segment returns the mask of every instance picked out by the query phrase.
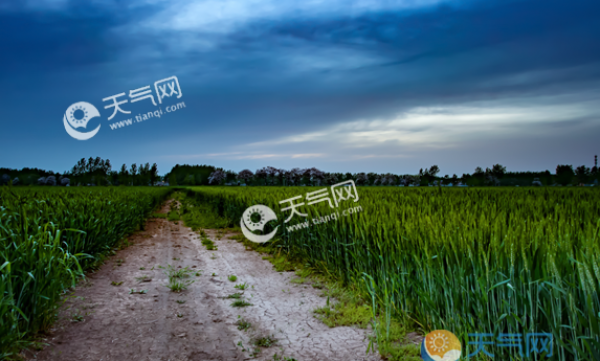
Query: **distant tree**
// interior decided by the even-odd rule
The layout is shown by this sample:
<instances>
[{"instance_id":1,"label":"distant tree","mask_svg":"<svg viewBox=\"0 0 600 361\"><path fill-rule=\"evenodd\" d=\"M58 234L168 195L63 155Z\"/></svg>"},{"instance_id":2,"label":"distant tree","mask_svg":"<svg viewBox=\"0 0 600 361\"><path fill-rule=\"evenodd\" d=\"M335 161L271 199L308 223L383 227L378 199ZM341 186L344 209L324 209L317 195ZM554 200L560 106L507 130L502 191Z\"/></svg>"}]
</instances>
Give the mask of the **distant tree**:
<instances>
[{"instance_id":1,"label":"distant tree","mask_svg":"<svg viewBox=\"0 0 600 361\"><path fill-rule=\"evenodd\" d=\"M299 168L294 168L290 171L291 173L291 177L293 180L293 185L300 185L302 181L304 172L304 170Z\"/></svg>"},{"instance_id":2,"label":"distant tree","mask_svg":"<svg viewBox=\"0 0 600 361\"><path fill-rule=\"evenodd\" d=\"M388 185L396 185L397 181L397 177L394 175L390 173L386 173L388 174L383 175L381 179L381 185L387 186Z\"/></svg>"},{"instance_id":3,"label":"distant tree","mask_svg":"<svg viewBox=\"0 0 600 361\"><path fill-rule=\"evenodd\" d=\"M377 175L375 175L374 178L375 178L373 182L373 185L376 186L380 185L381 181L381 176Z\"/></svg>"},{"instance_id":4,"label":"distant tree","mask_svg":"<svg viewBox=\"0 0 600 361\"><path fill-rule=\"evenodd\" d=\"M576 168L575 172L576 178L577 176L578 183L587 183L591 174L591 172L590 168L589 168L584 165L583 165Z\"/></svg>"},{"instance_id":5,"label":"distant tree","mask_svg":"<svg viewBox=\"0 0 600 361\"><path fill-rule=\"evenodd\" d=\"M333 185L337 183L338 182L338 178L336 174L332 173L325 173L324 176L323 181L325 185Z\"/></svg>"},{"instance_id":6,"label":"distant tree","mask_svg":"<svg viewBox=\"0 0 600 361\"><path fill-rule=\"evenodd\" d=\"M149 174L151 183L153 186L157 182L159 177L158 172L158 167L156 163L153 163L152 167L150 169L150 174Z\"/></svg>"},{"instance_id":7,"label":"distant tree","mask_svg":"<svg viewBox=\"0 0 600 361\"><path fill-rule=\"evenodd\" d=\"M259 182L262 186L262 184L266 185L267 183L267 179L268 175L266 167L262 167L264 168L258 169L255 173L255 177Z\"/></svg>"},{"instance_id":8,"label":"distant tree","mask_svg":"<svg viewBox=\"0 0 600 361\"><path fill-rule=\"evenodd\" d=\"M45 185L46 183L46 177L39 177L37 181L38 185Z\"/></svg>"},{"instance_id":9,"label":"distant tree","mask_svg":"<svg viewBox=\"0 0 600 361\"><path fill-rule=\"evenodd\" d=\"M451 180L453 185L456 186L458 184L459 180L457 175L455 174L454 173Z\"/></svg>"},{"instance_id":10,"label":"distant tree","mask_svg":"<svg viewBox=\"0 0 600 361\"><path fill-rule=\"evenodd\" d=\"M572 165L558 165L556 169L556 179L559 184L566 185L572 182L573 178L575 174L573 170Z\"/></svg>"},{"instance_id":11,"label":"distant tree","mask_svg":"<svg viewBox=\"0 0 600 361\"><path fill-rule=\"evenodd\" d=\"M126 164L123 164L118 175L119 184L122 185L131 184L129 177L129 172L127 168Z\"/></svg>"},{"instance_id":12,"label":"distant tree","mask_svg":"<svg viewBox=\"0 0 600 361\"><path fill-rule=\"evenodd\" d=\"M499 164L494 164L491 170L491 174L498 179L502 179L502 178L506 172L506 167Z\"/></svg>"},{"instance_id":13,"label":"distant tree","mask_svg":"<svg viewBox=\"0 0 600 361\"><path fill-rule=\"evenodd\" d=\"M225 181L227 183L233 183L237 181L237 173L231 170L224 171L226 176Z\"/></svg>"},{"instance_id":14,"label":"distant tree","mask_svg":"<svg viewBox=\"0 0 600 361\"><path fill-rule=\"evenodd\" d=\"M283 185L288 186L293 185L293 183L294 179L292 171L284 170L282 170L282 183Z\"/></svg>"},{"instance_id":15,"label":"distant tree","mask_svg":"<svg viewBox=\"0 0 600 361\"><path fill-rule=\"evenodd\" d=\"M193 174L190 174L186 176L183 181L183 185L196 185L196 183L195 178Z\"/></svg>"},{"instance_id":16,"label":"distant tree","mask_svg":"<svg viewBox=\"0 0 600 361\"><path fill-rule=\"evenodd\" d=\"M45 181L46 186L47 185L54 186L56 185L56 177L54 176L48 176Z\"/></svg>"},{"instance_id":17,"label":"distant tree","mask_svg":"<svg viewBox=\"0 0 600 361\"><path fill-rule=\"evenodd\" d=\"M130 171L131 185L136 185L137 183L137 170L138 170L136 162L131 165Z\"/></svg>"},{"instance_id":18,"label":"distant tree","mask_svg":"<svg viewBox=\"0 0 600 361\"><path fill-rule=\"evenodd\" d=\"M60 181L61 186L68 186L70 182L70 179L68 178L62 178Z\"/></svg>"},{"instance_id":19,"label":"distant tree","mask_svg":"<svg viewBox=\"0 0 600 361\"><path fill-rule=\"evenodd\" d=\"M240 171L237 176L239 180L246 184L249 184L254 175L254 173L248 169L243 169L245 170Z\"/></svg>"},{"instance_id":20,"label":"distant tree","mask_svg":"<svg viewBox=\"0 0 600 361\"><path fill-rule=\"evenodd\" d=\"M369 181L368 175L363 172L362 173L358 173L356 176L356 185L368 185Z\"/></svg>"},{"instance_id":21,"label":"distant tree","mask_svg":"<svg viewBox=\"0 0 600 361\"><path fill-rule=\"evenodd\" d=\"M435 177L440 171L439 167L436 165L432 165L428 171L427 169L427 174L432 177Z\"/></svg>"},{"instance_id":22,"label":"distant tree","mask_svg":"<svg viewBox=\"0 0 600 361\"><path fill-rule=\"evenodd\" d=\"M209 177L209 184L220 185L226 179L226 175L224 171L221 169L216 169Z\"/></svg>"},{"instance_id":23,"label":"distant tree","mask_svg":"<svg viewBox=\"0 0 600 361\"><path fill-rule=\"evenodd\" d=\"M270 166L266 166L268 167L262 168L265 170L266 174L266 178L265 178L267 186L268 185L275 185L278 177L282 171L277 168Z\"/></svg>"},{"instance_id":24,"label":"distant tree","mask_svg":"<svg viewBox=\"0 0 600 361\"><path fill-rule=\"evenodd\" d=\"M0 179L0 185L5 185L9 183L10 181L10 176L7 174L3 174L1 178Z\"/></svg>"}]
</instances>

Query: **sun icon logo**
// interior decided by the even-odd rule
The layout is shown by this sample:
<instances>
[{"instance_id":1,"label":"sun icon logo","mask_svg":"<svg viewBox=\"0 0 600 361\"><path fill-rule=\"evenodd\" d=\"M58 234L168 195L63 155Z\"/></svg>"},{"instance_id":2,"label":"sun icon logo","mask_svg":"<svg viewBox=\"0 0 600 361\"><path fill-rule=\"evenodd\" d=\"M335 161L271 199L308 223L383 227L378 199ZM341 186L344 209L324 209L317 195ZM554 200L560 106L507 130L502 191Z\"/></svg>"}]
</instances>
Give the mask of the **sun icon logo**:
<instances>
[{"instance_id":1,"label":"sun icon logo","mask_svg":"<svg viewBox=\"0 0 600 361\"><path fill-rule=\"evenodd\" d=\"M279 226L279 224L270 234L259 235L252 232L257 231L263 232L266 225L269 221L278 220L272 209L264 205L254 205L245 210L240 221L240 226L245 237L249 240L256 243L264 243L272 239L275 235ZM256 219L257 214L261 218L253 222L252 218Z\"/></svg>"},{"instance_id":2,"label":"sun icon logo","mask_svg":"<svg viewBox=\"0 0 600 361\"><path fill-rule=\"evenodd\" d=\"M76 128L87 128L88 122L92 119L100 116L100 114L95 106L87 102L81 101L70 105L64 114L63 118L63 122L66 132L72 137L78 140L88 140L97 134L100 129L101 125L98 125L94 130L87 132L81 132L76 130ZM76 116L82 117L77 119Z\"/></svg>"},{"instance_id":3,"label":"sun icon logo","mask_svg":"<svg viewBox=\"0 0 600 361\"><path fill-rule=\"evenodd\" d=\"M86 124L89 119L88 118L88 113L87 108L82 105L76 105L70 109L70 112L69 117L72 123L79 125ZM83 114L83 118L79 119L75 116L77 111L81 111Z\"/></svg>"},{"instance_id":4,"label":"sun icon logo","mask_svg":"<svg viewBox=\"0 0 600 361\"><path fill-rule=\"evenodd\" d=\"M245 222L249 229L262 229L262 225L264 224L265 215L263 210L262 209L254 206L246 216L246 220ZM260 220L257 222L252 221L252 217L257 215L260 217Z\"/></svg>"},{"instance_id":5,"label":"sun icon logo","mask_svg":"<svg viewBox=\"0 0 600 361\"><path fill-rule=\"evenodd\" d=\"M428 334L427 334L421 345L421 355L424 361L455 361L459 360L461 353L461 344L457 337L451 332L444 330L436 330Z\"/></svg>"},{"instance_id":6,"label":"sun icon logo","mask_svg":"<svg viewBox=\"0 0 600 361\"><path fill-rule=\"evenodd\" d=\"M436 352L441 352L446 350L449 346L448 337L441 333L437 333L432 336L432 337L430 341L429 340L430 348L432 349Z\"/></svg>"}]
</instances>

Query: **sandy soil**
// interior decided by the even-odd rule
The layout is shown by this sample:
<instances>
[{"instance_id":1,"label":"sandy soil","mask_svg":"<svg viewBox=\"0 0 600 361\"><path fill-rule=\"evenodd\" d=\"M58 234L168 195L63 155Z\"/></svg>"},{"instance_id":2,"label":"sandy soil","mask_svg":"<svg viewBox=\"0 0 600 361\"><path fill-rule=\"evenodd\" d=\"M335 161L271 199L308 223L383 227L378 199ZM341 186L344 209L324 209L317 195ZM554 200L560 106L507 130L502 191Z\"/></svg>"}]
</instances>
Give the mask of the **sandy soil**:
<instances>
[{"instance_id":1,"label":"sandy soil","mask_svg":"<svg viewBox=\"0 0 600 361\"><path fill-rule=\"evenodd\" d=\"M258 253L246 250L243 245L224 236L220 241L215 230L205 231L218 247L218 251L209 251L201 244L198 236L180 222L176 225L163 219L154 219L147 222L146 230L129 237L134 244L111 257L97 272L88 275L87 280L79 285L61 308L58 321L45 340L49 345L40 351L26 353L27 360L166 360L175 361L198 360L274 360L274 355L292 357L298 361L315 360L380 360L379 355L365 354L368 342L365 330L349 327L330 328L314 318L312 310L327 303L320 291L306 285L290 283L295 276L293 272L279 273ZM192 275L194 282L186 291L176 293L167 288L168 278L158 266L201 270L200 276ZM233 286L245 282L249 287L242 296L253 305L241 308L233 308L227 296L240 291ZM256 339L268 336L277 340L271 347L257 347L252 344ZM241 317L253 325L247 330L239 330L236 323ZM142 294L130 294L131 289L148 291ZM234 283L228 280L228 275L235 275L239 278ZM168 204L164 205L162 212L167 213ZM110 282L124 282L117 287Z\"/></svg>"}]
</instances>

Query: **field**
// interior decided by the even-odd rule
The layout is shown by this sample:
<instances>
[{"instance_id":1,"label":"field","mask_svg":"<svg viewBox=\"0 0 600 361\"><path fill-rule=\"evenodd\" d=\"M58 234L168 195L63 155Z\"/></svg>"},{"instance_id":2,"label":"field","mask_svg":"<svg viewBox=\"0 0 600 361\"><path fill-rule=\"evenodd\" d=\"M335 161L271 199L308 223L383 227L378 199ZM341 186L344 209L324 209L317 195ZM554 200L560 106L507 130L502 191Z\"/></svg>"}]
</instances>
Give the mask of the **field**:
<instances>
[{"instance_id":1,"label":"field","mask_svg":"<svg viewBox=\"0 0 600 361\"><path fill-rule=\"evenodd\" d=\"M295 216L289 223L283 223L290 213L281 211L280 201L320 189L311 187L186 187L181 216L191 228L211 228L239 227L242 214L249 206L262 204L274 209L278 219L267 225L266 233L279 226L277 237L266 245L322 273L328 274L367 299L375 320L377 344L382 354L398 354L395 325L407 325L424 333L438 329L449 330L458 336L465 352L470 333L514 333L547 332L554 336L553 360L577 360L600 359L600 241L600 194L596 189L516 188L426 188L358 187L359 202L343 201L335 210L323 202L300 208L308 217ZM95 267L103 255L110 254L129 233L143 227L145 219L170 193L172 189L135 187L55 188L16 188L0 189L0 353L11 351L30 334L47 329L53 321L61 296L82 277L85 270ZM293 230L289 226L360 206L359 212ZM511 348L495 348L496 359L520 359ZM179 210L164 217L179 219Z\"/></svg>"},{"instance_id":2,"label":"field","mask_svg":"<svg viewBox=\"0 0 600 361\"><path fill-rule=\"evenodd\" d=\"M186 193L201 203L209 203L220 215L229 219L231 226L238 225L243 211L251 205L262 204L271 207L278 216L278 223L265 229L268 233L278 224L281 228L272 246L286 250L289 254L333 274L348 285L358 288L371 299L379 324L378 343L393 353L394 344L387 338L392 320L415 323L425 332L437 329L449 330L458 336L464 348L469 339L468 333L516 333L545 332L553 334L554 344L553 360L600 359L600 298L600 243L597 236L600 226L600 193L594 189L511 188L435 189L358 188L362 211L346 217L291 232L285 227L306 220L296 215L287 226L284 221L288 214L280 211L280 201L316 190L309 187L261 187L241 188L194 187ZM324 202L301 208L310 219L330 214L334 211ZM518 349L495 349L497 358L509 359Z\"/></svg>"},{"instance_id":3,"label":"field","mask_svg":"<svg viewBox=\"0 0 600 361\"><path fill-rule=\"evenodd\" d=\"M141 226L150 212L170 193L170 189L150 188L52 188L48 187L4 188L0 192L0 360L8 351L13 351L28 334L47 329L52 322L61 295L81 278L85 269L91 267L104 254L110 253L126 235Z\"/></svg>"}]
</instances>

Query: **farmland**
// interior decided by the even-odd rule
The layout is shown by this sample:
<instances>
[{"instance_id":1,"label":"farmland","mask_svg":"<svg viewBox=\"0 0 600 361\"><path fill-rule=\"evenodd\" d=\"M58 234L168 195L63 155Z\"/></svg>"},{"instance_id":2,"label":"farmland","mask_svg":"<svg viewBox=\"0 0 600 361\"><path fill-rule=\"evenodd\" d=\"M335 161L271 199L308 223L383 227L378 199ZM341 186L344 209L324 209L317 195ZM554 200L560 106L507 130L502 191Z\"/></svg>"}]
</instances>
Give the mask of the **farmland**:
<instances>
[{"instance_id":1,"label":"farmland","mask_svg":"<svg viewBox=\"0 0 600 361\"><path fill-rule=\"evenodd\" d=\"M216 212L229 219L232 226L238 224L243 211L251 205L264 204L276 211L281 231L272 244L288 251L289 255L322 267L348 285L360 288L365 295L371 298L383 330L377 338L384 342L392 318L415 323L425 331L444 329L454 332L465 346L469 333L512 333L547 332L553 334L555 342L553 359L562 360L587 359L598 350L600 330L600 244L597 237L600 226L600 193L593 189L483 189L444 189L440 188L404 189L358 188L362 212L293 232L286 231L279 201L311 191L312 187L254 187L250 188L212 187L196 187L188 190L187 195L199 202L210 204ZM332 213L326 202L302 208L310 219ZM275 224L264 232L274 230Z\"/></svg>"},{"instance_id":2,"label":"farmland","mask_svg":"<svg viewBox=\"0 0 600 361\"><path fill-rule=\"evenodd\" d=\"M28 334L47 329L52 322L56 307L63 292L82 277L84 270L92 266L104 254L110 253L122 238L144 224L147 215L170 193L170 189L150 188L123 189L109 188L8 188L4 187L0 192L0 270L2 278L0 284L0 359L3 353L17 346Z\"/></svg>"},{"instance_id":3,"label":"farmland","mask_svg":"<svg viewBox=\"0 0 600 361\"><path fill-rule=\"evenodd\" d=\"M201 204L204 213L197 221L200 228L238 227L243 211L250 206L262 203L275 211L278 219L266 225L265 234L279 226L277 235L266 247L283 251L287 256L333 277L350 289L356 290L368 300L377 323L377 341L380 351L394 353L393 324L409 324L423 333L438 329L449 330L458 336L465 351L469 333L512 333L547 332L553 335L555 360L587 360L598 349L600 330L600 243L597 238L600 227L600 193L594 188L471 188L467 189L433 188L358 187L359 202L342 203L333 211L325 201L300 208L308 217L295 216L288 224L284 223L290 212L281 212L280 201L323 188L319 187L272 187L190 187L184 189L182 219L190 221L190 208ZM46 329L51 323L61 295L104 255L112 252L127 234L143 227L146 218L170 193L171 189L138 187L52 188L13 188L0 189L0 270L2 275L0 309L0 346L3 351L26 338L27 334ZM358 205L361 210L337 219L290 231L287 226L329 215ZM497 359L511 359L516 349L496 350Z\"/></svg>"}]
</instances>

